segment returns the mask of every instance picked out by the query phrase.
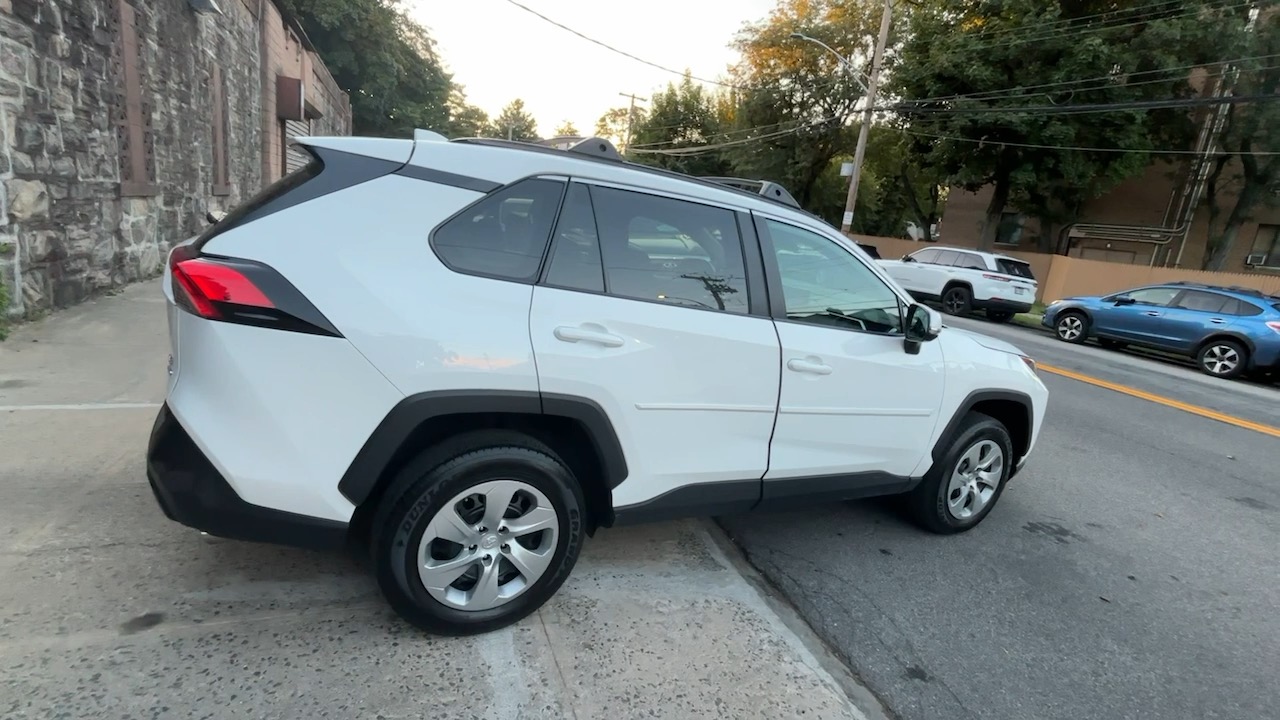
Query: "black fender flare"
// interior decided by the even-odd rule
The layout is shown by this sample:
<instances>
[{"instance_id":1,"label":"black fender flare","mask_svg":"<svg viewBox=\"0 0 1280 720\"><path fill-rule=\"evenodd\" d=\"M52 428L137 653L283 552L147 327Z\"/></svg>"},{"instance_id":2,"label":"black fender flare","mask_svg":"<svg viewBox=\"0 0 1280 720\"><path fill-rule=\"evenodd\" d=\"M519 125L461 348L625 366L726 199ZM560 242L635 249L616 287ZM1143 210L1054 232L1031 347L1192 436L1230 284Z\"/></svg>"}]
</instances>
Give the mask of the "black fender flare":
<instances>
[{"instance_id":1,"label":"black fender flare","mask_svg":"<svg viewBox=\"0 0 1280 720\"><path fill-rule=\"evenodd\" d=\"M341 494L358 507L372 494L384 472L416 429L428 420L442 416L497 413L562 417L577 421L583 426L600 460L608 487L614 489L626 479L628 471L622 447L612 423L602 407L590 399L566 395L521 391L458 390L425 392L407 396L392 408L360 449L337 485Z\"/></svg>"},{"instance_id":2,"label":"black fender flare","mask_svg":"<svg viewBox=\"0 0 1280 720\"><path fill-rule=\"evenodd\" d=\"M1028 442L1034 425L1033 405L1030 396L1025 393L1009 390L977 390L968 394L958 407L933 446L931 456L934 464L938 463L945 455L949 446L962 430L961 424L968 413L978 404L985 401L1011 401L1021 405L1026 415ZM1015 451L1025 454L1027 448L1020 448Z\"/></svg>"}]
</instances>

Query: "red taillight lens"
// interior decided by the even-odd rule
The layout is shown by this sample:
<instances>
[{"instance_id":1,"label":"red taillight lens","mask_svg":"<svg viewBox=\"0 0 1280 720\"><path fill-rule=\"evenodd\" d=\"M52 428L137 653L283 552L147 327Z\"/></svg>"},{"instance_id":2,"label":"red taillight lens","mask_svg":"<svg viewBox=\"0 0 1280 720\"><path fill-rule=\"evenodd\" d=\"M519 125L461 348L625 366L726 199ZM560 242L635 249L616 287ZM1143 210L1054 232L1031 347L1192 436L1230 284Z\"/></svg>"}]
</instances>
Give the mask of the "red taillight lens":
<instances>
[{"instance_id":1,"label":"red taillight lens","mask_svg":"<svg viewBox=\"0 0 1280 720\"><path fill-rule=\"evenodd\" d=\"M1012 282L1012 278L1010 278L998 275L984 273L983 277L987 279L1005 282Z\"/></svg>"},{"instance_id":2,"label":"red taillight lens","mask_svg":"<svg viewBox=\"0 0 1280 720\"><path fill-rule=\"evenodd\" d=\"M1266 324L1270 329L1280 334L1280 321L1268 321Z\"/></svg>"},{"instance_id":3,"label":"red taillight lens","mask_svg":"<svg viewBox=\"0 0 1280 720\"><path fill-rule=\"evenodd\" d=\"M185 247L176 249L169 257L175 294L181 292L189 308L202 317L213 319L221 318L223 314L215 303L225 303L267 309L275 307L274 303L243 273L237 269L210 259L195 257L192 251Z\"/></svg>"}]
</instances>

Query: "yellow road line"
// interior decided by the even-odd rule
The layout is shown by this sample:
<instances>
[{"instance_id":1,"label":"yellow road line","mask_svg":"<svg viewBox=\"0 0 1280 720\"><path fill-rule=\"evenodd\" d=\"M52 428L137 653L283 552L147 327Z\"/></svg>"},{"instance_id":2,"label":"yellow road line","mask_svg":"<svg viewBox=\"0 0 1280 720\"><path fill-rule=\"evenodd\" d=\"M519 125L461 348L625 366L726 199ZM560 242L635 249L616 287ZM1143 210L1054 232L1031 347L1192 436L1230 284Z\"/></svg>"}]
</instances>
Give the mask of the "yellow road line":
<instances>
[{"instance_id":1,"label":"yellow road line","mask_svg":"<svg viewBox=\"0 0 1280 720\"><path fill-rule=\"evenodd\" d=\"M1037 368L1046 372L1100 387L1176 409L1192 414L1215 420L1238 427L1251 430L1275 437L1280 438L1280 428L1246 420L1198 406L1189 404L1129 387L1059 368L1037 363Z\"/></svg>"}]
</instances>

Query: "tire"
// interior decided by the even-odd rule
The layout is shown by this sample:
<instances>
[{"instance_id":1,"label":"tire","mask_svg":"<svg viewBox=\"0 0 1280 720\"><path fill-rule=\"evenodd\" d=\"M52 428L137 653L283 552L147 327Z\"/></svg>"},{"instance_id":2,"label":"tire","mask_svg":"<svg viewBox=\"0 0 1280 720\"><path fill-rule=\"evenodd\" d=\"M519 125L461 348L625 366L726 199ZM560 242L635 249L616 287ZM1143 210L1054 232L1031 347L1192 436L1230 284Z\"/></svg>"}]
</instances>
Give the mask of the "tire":
<instances>
[{"instance_id":1,"label":"tire","mask_svg":"<svg viewBox=\"0 0 1280 720\"><path fill-rule=\"evenodd\" d=\"M1112 350L1124 350L1129 346L1125 343L1111 339L1099 338L1098 341L1099 346L1105 349Z\"/></svg>"},{"instance_id":2,"label":"tire","mask_svg":"<svg viewBox=\"0 0 1280 720\"><path fill-rule=\"evenodd\" d=\"M398 473L379 505L372 524L370 550L378 583L389 604L403 618L424 631L440 635L473 635L512 625L536 610L558 590L576 563L585 536L582 489L570 470L550 448L521 433L486 430L463 434L421 454ZM489 497L510 497L504 513L489 515ZM542 529L520 535L514 528L519 519ZM540 572L522 572L512 561L517 559ZM477 529L496 516L500 528ZM424 575L446 583L428 588ZM428 564L441 563L433 575ZM428 530L436 537L423 542Z\"/></svg>"},{"instance_id":3,"label":"tire","mask_svg":"<svg viewBox=\"0 0 1280 720\"><path fill-rule=\"evenodd\" d=\"M1005 427L996 419L980 413L972 412L966 417L961 431L951 443L939 462L935 463L922 481L906 498L906 505L914 521L925 529L938 534L953 534L969 530L981 523L994 507L1002 494L1014 462L1011 439ZM993 459L989 452L999 451L999 458L992 462L991 473L975 475L973 485L965 484L957 489L953 480L958 480L956 473L976 458L980 463ZM958 493L959 504L954 505ZM994 464L1000 465L995 472ZM971 454L976 449L979 455Z\"/></svg>"},{"instance_id":4,"label":"tire","mask_svg":"<svg viewBox=\"0 0 1280 720\"><path fill-rule=\"evenodd\" d=\"M972 300L972 294L970 290L963 286L954 286L945 291L942 298L942 305L945 313L958 316L966 315L970 312Z\"/></svg>"},{"instance_id":5,"label":"tire","mask_svg":"<svg viewBox=\"0 0 1280 720\"><path fill-rule=\"evenodd\" d=\"M1236 341L1223 339L1216 339L1208 342L1200 349L1196 356L1197 364L1202 372L1215 377L1226 378L1235 378L1244 373L1248 366L1248 351L1242 344Z\"/></svg>"},{"instance_id":6,"label":"tire","mask_svg":"<svg viewBox=\"0 0 1280 720\"><path fill-rule=\"evenodd\" d=\"M1007 323L1014 317L1015 313L1008 311L987 311L986 315L989 320L996 323Z\"/></svg>"},{"instance_id":7,"label":"tire","mask_svg":"<svg viewBox=\"0 0 1280 720\"><path fill-rule=\"evenodd\" d=\"M1083 344L1088 338L1088 318L1080 312L1065 312L1055 320L1055 334L1058 339L1073 344Z\"/></svg>"}]
</instances>

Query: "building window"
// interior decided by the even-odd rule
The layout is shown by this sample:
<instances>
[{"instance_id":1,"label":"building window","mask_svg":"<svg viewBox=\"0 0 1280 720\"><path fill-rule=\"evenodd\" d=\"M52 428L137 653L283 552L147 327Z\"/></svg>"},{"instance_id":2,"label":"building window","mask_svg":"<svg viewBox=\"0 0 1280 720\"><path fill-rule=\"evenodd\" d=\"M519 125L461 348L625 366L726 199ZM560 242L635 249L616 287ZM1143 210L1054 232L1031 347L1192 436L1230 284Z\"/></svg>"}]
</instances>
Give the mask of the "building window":
<instances>
[{"instance_id":1,"label":"building window","mask_svg":"<svg viewBox=\"0 0 1280 720\"><path fill-rule=\"evenodd\" d=\"M995 244L1016 246L1021 244L1023 229L1023 217L1021 213L1004 212L1001 217L995 240Z\"/></svg>"},{"instance_id":2,"label":"building window","mask_svg":"<svg viewBox=\"0 0 1280 720\"><path fill-rule=\"evenodd\" d=\"M225 78L221 68L215 65L212 70L211 80L213 176L212 193L216 196L226 196L231 194L229 139L229 111Z\"/></svg>"},{"instance_id":3,"label":"building window","mask_svg":"<svg viewBox=\"0 0 1280 720\"><path fill-rule=\"evenodd\" d=\"M1252 264L1256 267L1264 267L1274 269L1280 269L1280 225L1264 225L1258 226L1250 256L1263 256L1253 260L1261 260Z\"/></svg>"},{"instance_id":4,"label":"building window","mask_svg":"<svg viewBox=\"0 0 1280 720\"><path fill-rule=\"evenodd\" d=\"M142 60L138 12L127 0L117 0L115 13L112 20L117 40L114 55L114 69L121 86L115 96L115 118L119 155L122 196L150 196L159 193L155 181L154 144L151 119L152 113L151 103L144 97L142 89Z\"/></svg>"}]
</instances>

